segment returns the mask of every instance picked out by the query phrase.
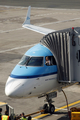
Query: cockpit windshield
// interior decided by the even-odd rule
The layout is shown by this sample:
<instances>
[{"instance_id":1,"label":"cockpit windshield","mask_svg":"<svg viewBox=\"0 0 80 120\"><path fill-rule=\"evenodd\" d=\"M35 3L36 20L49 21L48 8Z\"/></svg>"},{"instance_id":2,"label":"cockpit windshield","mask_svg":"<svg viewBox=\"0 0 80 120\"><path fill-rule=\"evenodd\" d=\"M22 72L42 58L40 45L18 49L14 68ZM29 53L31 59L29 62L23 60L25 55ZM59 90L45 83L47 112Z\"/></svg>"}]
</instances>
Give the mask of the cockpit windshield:
<instances>
[{"instance_id":1,"label":"cockpit windshield","mask_svg":"<svg viewBox=\"0 0 80 120\"><path fill-rule=\"evenodd\" d=\"M26 65L30 58L29 56L24 55L21 59L19 63L19 65Z\"/></svg>"},{"instance_id":2,"label":"cockpit windshield","mask_svg":"<svg viewBox=\"0 0 80 120\"><path fill-rule=\"evenodd\" d=\"M20 65L33 66L43 66L43 57L34 57L26 56L24 55L20 61L19 64Z\"/></svg>"}]
</instances>

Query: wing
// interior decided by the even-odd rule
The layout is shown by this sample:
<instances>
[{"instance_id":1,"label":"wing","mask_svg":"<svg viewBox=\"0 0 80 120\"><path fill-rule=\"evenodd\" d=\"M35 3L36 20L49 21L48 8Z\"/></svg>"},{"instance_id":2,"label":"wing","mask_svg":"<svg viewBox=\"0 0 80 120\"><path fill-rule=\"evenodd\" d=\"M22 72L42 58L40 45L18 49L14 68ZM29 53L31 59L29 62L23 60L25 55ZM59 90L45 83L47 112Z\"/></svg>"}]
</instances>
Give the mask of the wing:
<instances>
[{"instance_id":1,"label":"wing","mask_svg":"<svg viewBox=\"0 0 80 120\"><path fill-rule=\"evenodd\" d=\"M36 26L31 24L30 23L30 16L31 6L29 6L28 9L27 16L25 21L22 26L23 27L36 32L46 35L46 34L56 31L54 30L45 28Z\"/></svg>"}]
</instances>

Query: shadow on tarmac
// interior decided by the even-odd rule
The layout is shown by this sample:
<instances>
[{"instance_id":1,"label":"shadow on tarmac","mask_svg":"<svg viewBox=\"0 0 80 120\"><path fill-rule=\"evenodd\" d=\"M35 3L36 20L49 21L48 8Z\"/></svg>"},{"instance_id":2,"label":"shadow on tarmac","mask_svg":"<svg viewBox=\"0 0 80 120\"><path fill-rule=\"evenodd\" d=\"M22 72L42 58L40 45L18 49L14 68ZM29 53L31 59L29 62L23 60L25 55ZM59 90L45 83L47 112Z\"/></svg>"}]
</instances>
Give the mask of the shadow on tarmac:
<instances>
[{"instance_id":1,"label":"shadow on tarmac","mask_svg":"<svg viewBox=\"0 0 80 120\"><path fill-rule=\"evenodd\" d=\"M70 120L68 116L63 116L60 118L56 120Z\"/></svg>"},{"instance_id":2,"label":"shadow on tarmac","mask_svg":"<svg viewBox=\"0 0 80 120\"><path fill-rule=\"evenodd\" d=\"M69 115L68 117L68 112L56 112L53 114L62 115L60 114L64 115L62 116L58 119L56 120L70 120Z\"/></svg>"}]
</instances>

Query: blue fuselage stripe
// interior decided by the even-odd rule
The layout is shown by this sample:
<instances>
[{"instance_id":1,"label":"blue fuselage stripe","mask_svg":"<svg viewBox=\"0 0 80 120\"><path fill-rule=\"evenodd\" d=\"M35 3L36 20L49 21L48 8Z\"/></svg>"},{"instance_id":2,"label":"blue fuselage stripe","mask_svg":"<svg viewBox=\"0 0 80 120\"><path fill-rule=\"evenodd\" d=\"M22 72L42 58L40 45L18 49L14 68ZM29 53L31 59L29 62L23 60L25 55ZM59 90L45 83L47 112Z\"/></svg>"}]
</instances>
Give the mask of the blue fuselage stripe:
<instances>
[{"instance_id":1,"label":"blue fuselage stripe","mask_svg":"<svg viewBox=\"0 0 80 120\"><path fill-rule=\"evenodd\" d=\"M35 78L40 77L44 77L45 76L57 74L57 72L54 72L52 73L40 75L27 76L23 76L15 75L11 74L10 77L14 78L23 79Z\"/></svg>"}]
</instances>

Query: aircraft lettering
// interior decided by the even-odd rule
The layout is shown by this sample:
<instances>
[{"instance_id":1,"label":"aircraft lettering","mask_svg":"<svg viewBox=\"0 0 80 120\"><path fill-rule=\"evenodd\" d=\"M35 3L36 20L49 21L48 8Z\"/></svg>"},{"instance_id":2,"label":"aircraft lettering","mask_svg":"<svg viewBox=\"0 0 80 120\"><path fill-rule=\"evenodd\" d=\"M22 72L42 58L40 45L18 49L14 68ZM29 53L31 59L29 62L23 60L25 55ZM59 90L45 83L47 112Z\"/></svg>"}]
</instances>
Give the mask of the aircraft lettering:
<instances>
[{"instance_id":1,"label":"aircraft lettering","mask_svg":"<svg viewBox=\"0 0 80 120\"><path fill-rule=\"evenodd\" d=\"M50 79L45 79L45 81L52 80L56 78L48 78Z\"/></svg>"}]
</instances>

